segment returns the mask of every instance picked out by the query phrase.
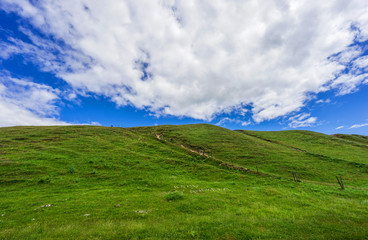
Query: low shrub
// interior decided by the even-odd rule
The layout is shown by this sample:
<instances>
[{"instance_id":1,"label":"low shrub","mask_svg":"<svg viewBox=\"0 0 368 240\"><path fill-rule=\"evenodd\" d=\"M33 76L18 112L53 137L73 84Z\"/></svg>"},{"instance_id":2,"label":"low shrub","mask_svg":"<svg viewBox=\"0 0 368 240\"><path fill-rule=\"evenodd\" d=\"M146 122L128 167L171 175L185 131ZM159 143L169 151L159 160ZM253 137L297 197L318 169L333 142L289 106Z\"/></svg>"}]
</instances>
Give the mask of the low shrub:
<instances>
[{"instance_id":1,"label":"low shrub","mask_svg":"<svg viewBox=\"0 0 368 240\"><path fill-rule=\"evenodd\" d=\"M71 174L73 174L75 172L75 168L73 164L71 167L70 165L69 172Z\"/></svg>"},{"instance_id":2,"label":"low shrub","mask_svg":"<svg viewBox=\"0 0 368 240\"><path fill-rule=\"evenodd\" d=\"M175 191L177 192L172 192L166 195L165 198L167 201L171 201L180 200L184 198L184 197L183 193L179 192Z\"/></svg>"},{"instance_id":3,"label":"low shrub","mask_svg":"<svg viewBox=\"0 0 368 240\"><path fill-rule=\"evenodd\" d=\"M37 182L40 184L50 183L51 181L52 180L48 177L43 177Z\"/></svg>"}]
</instances>

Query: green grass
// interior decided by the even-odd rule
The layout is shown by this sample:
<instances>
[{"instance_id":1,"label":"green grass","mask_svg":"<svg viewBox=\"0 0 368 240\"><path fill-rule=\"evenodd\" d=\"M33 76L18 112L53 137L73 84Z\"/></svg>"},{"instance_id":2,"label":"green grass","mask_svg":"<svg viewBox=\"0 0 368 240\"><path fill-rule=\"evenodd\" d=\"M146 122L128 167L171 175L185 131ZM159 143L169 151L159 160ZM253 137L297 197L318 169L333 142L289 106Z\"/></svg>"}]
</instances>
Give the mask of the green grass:
<instances>
[{"instance_id":1,"label":"green grass","mask_svg":"<svg viewBox=\"0 0 368 240\"><path fill-rule=\"evenodd\" d=\"M302 131L271 132L233 131L210 125L187 125L132 128L113 128L89 126L47 127L22 127L0 128L0 239L368 239L368 142L365 136L349 135L329 136L317 133ZM346 190L341 190L336 180L337 175L342 177L346 186ZM291 172L297 172L302 182L293 182Z\"/></svg>"}]
</instances>

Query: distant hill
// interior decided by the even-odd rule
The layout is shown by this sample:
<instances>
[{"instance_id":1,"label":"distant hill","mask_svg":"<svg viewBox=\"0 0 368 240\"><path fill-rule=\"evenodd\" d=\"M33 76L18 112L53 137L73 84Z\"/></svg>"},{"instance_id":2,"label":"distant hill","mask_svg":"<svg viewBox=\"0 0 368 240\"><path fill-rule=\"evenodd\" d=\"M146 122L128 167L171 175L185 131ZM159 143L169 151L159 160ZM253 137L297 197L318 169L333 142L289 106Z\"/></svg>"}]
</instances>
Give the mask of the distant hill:
<instances>
[{"instance_id":1,"label":"distant hill","mask_svg":"<svg viewBox=\"0 0 368 240\"><path fill-rule=\"evenodd\" d=\"M125 128L86 126L18 127L0 128L0 235L0 239L278 239L364 239L368 237L368 137L357 135L328 135L307 131L290 131L268 132L239 130L235 131L206 124L176 126L172 125L151 127ZM336 177L342 178L345 189L341 189Z\"/></svg>"}]
</instances>

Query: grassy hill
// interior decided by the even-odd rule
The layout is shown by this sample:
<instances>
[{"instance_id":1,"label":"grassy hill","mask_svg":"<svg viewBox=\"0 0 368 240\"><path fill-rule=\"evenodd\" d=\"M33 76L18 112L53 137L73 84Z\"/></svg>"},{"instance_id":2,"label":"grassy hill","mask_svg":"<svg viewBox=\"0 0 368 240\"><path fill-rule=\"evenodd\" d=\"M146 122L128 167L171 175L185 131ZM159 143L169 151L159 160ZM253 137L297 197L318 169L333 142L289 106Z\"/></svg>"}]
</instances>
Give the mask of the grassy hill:
<instances>
[{"instance_id":1,"label":"grassy hill","mask_svg":"<svg viewBox=\"0 0 368 240\"><path fill-rule=\"evenodd\" d=\"M252 131L234 131L211 125L200 124L196 125L122 128L88 126L22 127L0 128L0 239L368 239L368 137L356 135L327 135L305 131L260 132ZM345 186L343 191L337 183L336 176L342 176ZM296 173L301 182L294 182L292 172Z\"/></svg>"}]
</instances>

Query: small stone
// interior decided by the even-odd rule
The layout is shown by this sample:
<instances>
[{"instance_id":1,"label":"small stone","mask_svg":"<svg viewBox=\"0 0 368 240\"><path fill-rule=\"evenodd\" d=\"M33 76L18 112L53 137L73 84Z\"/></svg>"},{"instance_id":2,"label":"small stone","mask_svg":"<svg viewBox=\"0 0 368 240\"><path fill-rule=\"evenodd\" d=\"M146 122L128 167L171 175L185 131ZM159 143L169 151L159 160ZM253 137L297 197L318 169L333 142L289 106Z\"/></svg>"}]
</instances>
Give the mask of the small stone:
<instances>
[{"instance_id":1,"label":"small stone","mask_svg":"<svg viewBox=\"0 0 368 240\"><path fill-rule=\"evenodd\" d=\"M120 207L122 205L120 204L116 204L115 207Z\"/></svg>"},{"instance_id":2,"label":"small stone","mask_svg":"<svg viewBox=\"0 0 368 240\"><path fill-rule=\"evenodd\" d=\"M91 215L89 214L84 214L84 216L88 217L89 216Z\"/></svg>"}]
</instances>

